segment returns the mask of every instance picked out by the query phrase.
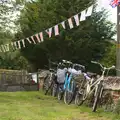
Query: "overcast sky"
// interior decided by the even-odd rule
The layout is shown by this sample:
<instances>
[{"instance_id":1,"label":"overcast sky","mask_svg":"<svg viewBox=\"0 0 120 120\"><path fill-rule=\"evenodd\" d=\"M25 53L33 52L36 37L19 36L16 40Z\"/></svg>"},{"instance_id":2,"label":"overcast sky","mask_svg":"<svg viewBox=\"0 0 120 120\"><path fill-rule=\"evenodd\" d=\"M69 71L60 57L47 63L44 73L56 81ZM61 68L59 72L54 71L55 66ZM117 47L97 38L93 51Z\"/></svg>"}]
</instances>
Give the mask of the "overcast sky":
<instances>
[{"instance_id":1,"label":"overcast sky","mask_svg":"<svg viewBox=\"0 0 120 120\"><path fill-rule=\"evenodd\" d=\"M100 8L103 7L108 10L109 10L111 15L110 15L108 19L110 19L112 22L117 23L117 8L112 8L109 4L111 0L98 0L98 3Z\"/></svg>"}]
</instances>

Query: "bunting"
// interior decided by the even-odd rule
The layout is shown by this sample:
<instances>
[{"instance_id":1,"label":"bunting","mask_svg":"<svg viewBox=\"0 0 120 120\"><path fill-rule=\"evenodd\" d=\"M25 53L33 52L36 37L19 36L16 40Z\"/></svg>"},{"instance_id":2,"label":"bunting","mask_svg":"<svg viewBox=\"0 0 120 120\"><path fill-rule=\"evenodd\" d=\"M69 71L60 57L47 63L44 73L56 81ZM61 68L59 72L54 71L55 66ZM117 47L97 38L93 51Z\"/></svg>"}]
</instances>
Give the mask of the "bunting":
<instances>
[{"instance_id":1,"label":"bunting","mask_svg":"<svg viewBox=\"0 0 120 120\"><path fill-rule=\"evenodd\" d=\"M22 41L22 45L25 49L25 43L24 39L20 40Z\"/></svg>"},{"instance_id":2,"label":"bunting","mask_svg":"<svg viewBox=\"0 0 120 120\"><path fill-rule=\"evenodd\" d=\"M4 47L5 51L8 52L9 50L9 44L5 44Z\"/></svg>"},{"instance_id":3,"label":"bunting","mask_svg":"<svg viewBox=\"0 0 120 120\"><path fill-rule=\"evenodd\" d=\"M40 37L40 41L43 42L44 41L43 36L43 32L41 32L39 33Z\"/></svg>"},{"instance_id":4,"label":"bunting","mask_svg":"<svg viewBox=\"0 0 120 120\"><path fill-rule=\"evenodd\" d=\"M32 43L29 38L26 38L29 43L31 44Z\"/></svg>"},{"instance_id":5,"label":"bunting","mask_svg":"<svg viewBox=\"0 0 120 120\"><path fill-rule=\"evenodd\" d=\"M92 15L93 7L93 5L91 5L87 10L86 17L88 17Z\"/></svg>"},{"instance_id":6,"label":"bunting","mask_svg":"<svg viewBox=\"0 0 120 120\"><path fill-rule=\"evenodd\" d=\"M48 33L49 38L51 38L52 34L52 28L48 28L50 29L46 30L47 35Z\"/></svg>"},{"instance_id":7,"label":"bunting","mask_svg":"<svg viewBox=\"0 0 120 120\"><path fill-rule=\"evenodd\" d=\"M56 25L54 26L55 36L59 35L59 29L58 25Z\"/></svg>"},{"instance_id":8,"label":"bunting","mask_svg":"<svg viewBox=\"0 0 120 120\"><path fill-rule=\"evenodd\" d=\"M38 34L35 35L39 43L40 43L40 39Z\"/></svg>"},{"instance_id":9,"label":"bunting","mask_svg":"<svg viewBox=\"0 0 120 120\"><path fill-rule=\"evenodd\" d=\"M82 21L86 20L86 10L85 10L81 12L80 21Z\"/></svg>"},{"instance_id":10,"label":"bunting","mask_svg":"<svg viewBox=\"0 0 120 120\"><path fill-rule=\"evenodd\" d=\"M55 36L59 35L60 33L59 25L61 25L63 29L66 29L66 23L68 23L70 29L74 28L73 20L75 21L75 25L78 26L80 25L80 21L82 21L86 20L86 18L92 15L93 7L93 5L91 5L91 6L77 14L58 24L54 26L49 28L50 29L47 29L43 32L41 32L26 38L18 41L12 42L9 44L1 45L0 48L0 52L5 52L10 51L10 46L11 46L13 50L21 49L22 47L25 48L26 46L26 42L24 41L26 41L30 44L35 44L40 43L44 41L44 34L43 34L44 32L47 33L48 37L51 38L53 33L54 33L54 37ZM113 4L116 1L114 0L114 2L112 1ZM54 32L53 31L54 29Z\"/></svg>"},{"instance_id":11,"label":"bunting","mask_svg":"<svg viewBox=\"0 0 120 120\"><path fill-rule=\"evenodd\" d=\"M74 26L73 25L72 18L70 18L69 17L68 22L70 28L71 30Z\"/></svg>"},{"instance_id":12,"label":"bunting","mask_svg":"<svg viewBox=\"0 0 120 120\"><path fill-rule=\"evenodd\" d=\"M111 0L110 5L114 8L120 4L120 0Z\"/></svg>"},{"instance_id":13,"label":"bunting","mask_svg":"<svg viewBox=\"0 0 120 120\"><path fill-rule=\"evenodd\" d=\"M61 22L62 27L65 29L66 29L65 22L64 20L63 22Z\"/></svg>"},{"instance_id":14,"label":"bunting","mask_svg":"<svg viewBox=\"0 0 120 120\"><path fill-rule=\"evenodd\" d=\"M20 41L17 41L18 45L18 49L21 49Z\"/></svg>"},{"instance_id":15,"label":"bunting","mask_svg":"<svg viewBox=\"0 0 120 120\"><path fill-rule=\"evenodd\" d=\"M74 16L75 22L78 27L80 23L79 16L78 14Z\"/></svg>"},{"instance_id":16,"label":"bunting","mask_svg":"<svg viewBox=\"0 0 120 120\"><path fill-rule=\"evenodd\" d=\"M33 36L31 36L31 38L34 44L36 44L36 43Z\"/></svg>"}]
</instances>

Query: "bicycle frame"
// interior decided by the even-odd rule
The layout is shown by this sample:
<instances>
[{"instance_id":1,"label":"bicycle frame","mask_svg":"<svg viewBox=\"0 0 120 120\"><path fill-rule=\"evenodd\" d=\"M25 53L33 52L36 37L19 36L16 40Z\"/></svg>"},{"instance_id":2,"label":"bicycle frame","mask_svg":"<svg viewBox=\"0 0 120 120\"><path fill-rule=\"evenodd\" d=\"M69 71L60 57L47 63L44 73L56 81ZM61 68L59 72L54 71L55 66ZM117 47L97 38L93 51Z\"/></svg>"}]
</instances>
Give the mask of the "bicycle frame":
<instances>
[{"instance_id":1,"label":"bicycle frame","mask_svg":"<svg viewBox=\"0 0 120 120\"><path fill-rule=\"evenodd\" d=\"M67 73L65 80L65 82L63 88L64 92L67 88L70 92L70 83L72 78L72 74L70 73L71 74Z\"/></svg>"},{"instance_id":2,"label":"bicycle frame","mask_svg":"<svg viewBox=\"0 0 120 120\"><path fill-rule=\"evenodd\" d=\"M94 95L95 97L97 92L98 86L104 79L106 69L107 70L109 71L111 69L115 67L116 66L113 66L109 68L103 67L100 63L94 62L92 63L99 64L100 65L103 70L102 69L102 73L101 77L97 79L94 83L90 84L91 83L89 82L86 83L87 87L86 96L84 99L84 100L87 99L87 98L90 94L94 92L95 89L95 94ZM100 97L101 97L103 88L103 86L100 93ZM91 81L93 79L89 80Z\"/></svg>"},{"instance_id":3,"label":"bicycle frame","mask_svg":"<svg viewBox=\"0 0 120 120\"><path fill-rule=\"evenodd\" d=\"M95 89L95 93L94 96L96 96L96 92L98 87L98 83L99 85L101 81L102 83L102 81L104 77L105 76L102 76L96 80L93 84L91 84L88 82L87 81L87 85L86 98L85 96L84 100L87 99L88 96L94 92Z\"/></svg>"}]
</instances>

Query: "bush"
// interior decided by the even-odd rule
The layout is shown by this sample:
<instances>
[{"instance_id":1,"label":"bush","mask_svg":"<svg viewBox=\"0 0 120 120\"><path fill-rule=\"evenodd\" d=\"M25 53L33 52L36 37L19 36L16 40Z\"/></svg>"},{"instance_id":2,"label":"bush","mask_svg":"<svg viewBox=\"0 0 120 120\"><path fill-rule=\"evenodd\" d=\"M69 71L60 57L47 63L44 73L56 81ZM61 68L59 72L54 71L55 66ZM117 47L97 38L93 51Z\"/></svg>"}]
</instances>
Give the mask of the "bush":
<instances>
[{"instance_id":1,"label":"bush","mask_svg":"<svg viewBox=\"0 0 120 120\"><path fill-rule=\"evenodd\" d=\"M84 105L88 107L92 107L94 102L94 91L87 99L84 104Z\"/></svg>"},{"instance_id":2,"label":"bush","mask_svg":"<svg viewBox=\"0 0 120 120\"><path fill-rule=\"evenodd\" d=\"M104 91L102 96L101 103L100 103L104 108L104 110L108 112L112 112L114 109L114 103L113 105L114 101L113 103L113 98L110 91Z\"/></svg>"},{"instance_id":3,"label":"bush","mask_svg":"<svg viewBox=\"0 0 120 120\"><path fill-rule=\"evenodd\" d=\"M116 114L120 114L120 99L119 99L116 105L114 113L115 112Z\"/></svg>"}]
</instances>

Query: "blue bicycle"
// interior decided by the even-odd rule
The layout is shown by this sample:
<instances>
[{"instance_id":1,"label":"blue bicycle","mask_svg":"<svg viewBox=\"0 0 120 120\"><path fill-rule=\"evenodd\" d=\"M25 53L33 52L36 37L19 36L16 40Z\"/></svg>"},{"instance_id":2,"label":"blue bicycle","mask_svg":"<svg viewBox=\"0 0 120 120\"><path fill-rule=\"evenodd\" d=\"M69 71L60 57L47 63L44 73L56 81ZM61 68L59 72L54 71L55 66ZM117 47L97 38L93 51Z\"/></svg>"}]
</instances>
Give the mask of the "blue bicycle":
<instances>
[{"instance_id":1,"label":"blue bicycle","mask_svg":"<svg viewBox=\"0 0 120 120\"><path fill-rule=\"evenodd\" d=\"M58 94L58 100L61 100L63 97L64 95L64 100L65 104L70 104L72 101L74 97L76 88L75 80L73 74L69 72L66 73L65 81L63 85L59 85ZM72 63L68 61L65 61L63 62L69 64L68 67L69 68L71 64L73 68L74 65L78 65L80 67L78 64L72 64Z\"/></svg>"},{"instance_id":2,"label":"blue bicycle","mask_svg":"<svg viewBox=\"0 0 120 120\"><path fill-rule=\"evenodd\" d=\"M70 77L71 76L69 72L67 70L65 78L65 82L58 85L58 100L61 100L63 97L66 90L67 89L71 90L70 89L70 80L71 82ZM62 61L65 66L67 69L72 66L72 62L65 60ZM65 103L66 103L66 102L65 101Z\"/></svg>"},{"instance_id":3,"label":"blue bicycle","mask_svg":"<svg viewBox=\"0 0 120 120\"><path fill-rule=\"evenodd\" d=\"M74 97L75 89L76 88L75 81L73 77L72 73L68 73L68 75L66 75L66 80L64 86L64 91L65 89L64 94L64 103L66 104L70 104L72 101Z\"/></svg>"}]
</instances>

